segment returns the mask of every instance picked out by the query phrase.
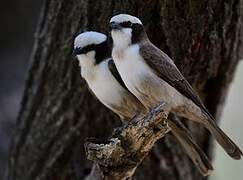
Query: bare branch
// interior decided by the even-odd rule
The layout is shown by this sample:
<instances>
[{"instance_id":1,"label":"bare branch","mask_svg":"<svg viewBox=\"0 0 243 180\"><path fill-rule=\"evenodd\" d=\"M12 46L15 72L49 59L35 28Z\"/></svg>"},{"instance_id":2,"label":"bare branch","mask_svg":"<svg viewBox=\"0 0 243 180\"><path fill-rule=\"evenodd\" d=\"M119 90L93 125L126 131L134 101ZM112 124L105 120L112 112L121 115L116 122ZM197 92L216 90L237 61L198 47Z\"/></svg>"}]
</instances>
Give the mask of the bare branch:
<instances>
[{"instance_id":1,"label":"bare branch","mask_svg":"<svg viewBox=\"0 0 243 180\"><path fill-rule=\"evenodd\" d=\"M86 179L90 180L103 179L107 179L118 180L127 179L131 178L135 171L137 167L152 148L155 142L166 134L170 129L167 125L167 114L164 110L164 104L162 104L157 107L151 110L146 116L134 118L132 121L120 128L116 129L112 137L106 142L98 142L94 140L89 140L85 145L87 158L95 163L92 170L90 174Z\"/></svg>"}]
</instances>

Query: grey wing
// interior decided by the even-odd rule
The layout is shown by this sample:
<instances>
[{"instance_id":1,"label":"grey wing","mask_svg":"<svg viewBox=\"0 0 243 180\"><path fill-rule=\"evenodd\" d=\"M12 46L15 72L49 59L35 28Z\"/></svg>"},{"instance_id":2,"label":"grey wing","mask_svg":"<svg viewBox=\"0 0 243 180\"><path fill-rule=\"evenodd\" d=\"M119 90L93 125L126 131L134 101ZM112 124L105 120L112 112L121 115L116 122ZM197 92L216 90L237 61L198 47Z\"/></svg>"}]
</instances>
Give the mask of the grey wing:
<instances>
[{"instance_id":1,"label":"grey wing","mask_svg":"<svg viewBox=\"0 0 243 180\"><path fill-rule=\"evenodd\" d=\"M201 108L202 111L209 117L208 122L204 125L206 126L208 130L210 130L219 143L229 155L230 156L235 159L240 159L243 154L242 152L236 144L219 128L215 122L213 117L207 110L201 101L198 95L195 93L190 85L179 71L173 62L167 55L151 44L150 46L141 46L140 52L149 66L150 66L154 69L155 73L164 80L179 91L180 93L188 98Z\"/></svg>"},{"instance_id":2,"label":"grey wing","mask_svg":"<svg viewBox=\"0 0 243 180\"><path fill-rule=\"evenodd\" d=\"M121 86L127 90L128 90L126 86L125 85L125 84L122 79L117 69L113 60L114 59L110 59L108 62L108 67L113 76L118 82Z\"/></svg>"},{"instance_id":3,"label":"grey wing","mask_svg":"<svg viewBox=\"0 0 243 180\"><path fill-rule=\"evenodd\" d=\"M144 44L140 46L140 52L142 56L146 62L155 72L158 76L164 80L173 87L178 90L181 94L185 96L189 99L191 100L198 106L208 115L213 119L212 115L211 115L205 107L197 94L198 93L195 93L193 89L186 79L185 79L176 66L169 56L166 55L166 54L156 47L151 43L145 45Z\"/></svg>"}]
</instances>

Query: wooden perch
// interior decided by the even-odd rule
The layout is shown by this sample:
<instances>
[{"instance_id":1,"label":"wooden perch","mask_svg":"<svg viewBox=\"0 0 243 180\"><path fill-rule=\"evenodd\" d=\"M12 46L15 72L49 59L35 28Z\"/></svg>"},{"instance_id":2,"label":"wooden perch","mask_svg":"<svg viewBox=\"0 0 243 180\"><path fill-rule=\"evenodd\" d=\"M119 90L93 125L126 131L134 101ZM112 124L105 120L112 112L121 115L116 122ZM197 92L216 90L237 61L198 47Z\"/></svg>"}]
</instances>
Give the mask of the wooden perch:
<instances>
[{"instance_id":1,"label":"wooden perch","mask_svg":"<svg viewBox=\"0 0 243 180\"><path fill-rule=\"evenodd\" d=\"M155 108L150 111L146 116L142 117L137 117L135 118L127 124L120 128L116 129L112 137L106 142L98 142L94 140L90 140L85 144L86 154L88 159L94 161L93 169L89 175L85 180L121 180L130 179L134 173L137 167L152 148L155 142L166 134L170 129L167 125L167 114L164 110L164 103Z\"/></svg>"}]
</instances>

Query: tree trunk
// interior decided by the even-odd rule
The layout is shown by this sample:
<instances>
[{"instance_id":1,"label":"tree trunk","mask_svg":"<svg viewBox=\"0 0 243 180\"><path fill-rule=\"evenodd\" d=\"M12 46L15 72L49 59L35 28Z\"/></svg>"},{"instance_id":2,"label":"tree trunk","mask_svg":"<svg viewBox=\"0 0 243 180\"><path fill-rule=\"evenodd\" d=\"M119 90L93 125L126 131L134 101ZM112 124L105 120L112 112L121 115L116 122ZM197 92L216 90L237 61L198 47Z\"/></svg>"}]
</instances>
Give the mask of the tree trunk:
<instances>
[{"instance_id":1,"label":"tree trunk","mask_svg":"<svg viewBox=\"0 0 243 180\"><path fill-rule=\"evenodd\" d=\"M90 30L108 32L107 26L110 18L114 13L129 13L142 19L151 41L172 57L180 70L199 93L210 112L218 118L222 109L229 85L233 77L235 69L239 60L240 42L240 0L231 0L225 1L215 0L203 1L149 0L145 1L111 0L104 1L96 0L50 0L44 2L36 35L36 39L31 58L32 62L29 72L21 110L19 114L16 133L12 145L12 150L6 177L10 180L30 180L49 179L74 180L83 179L91 172L92 162L85 159L84 144L86 138L93 137L104 139L111 135L114 128L120 124L118 117L108 110L90 94L84 81L80 77L78 64L71 55L75 33ZM201 180L206 178L202 177L172 136L167 136L158 142L136 171L133 179L146 180L150 179L177 180ZM199 144L208 155L212 154L209 134L197 124L187 123L192 131L194 136Z\"/></svg>"}]
</instances>

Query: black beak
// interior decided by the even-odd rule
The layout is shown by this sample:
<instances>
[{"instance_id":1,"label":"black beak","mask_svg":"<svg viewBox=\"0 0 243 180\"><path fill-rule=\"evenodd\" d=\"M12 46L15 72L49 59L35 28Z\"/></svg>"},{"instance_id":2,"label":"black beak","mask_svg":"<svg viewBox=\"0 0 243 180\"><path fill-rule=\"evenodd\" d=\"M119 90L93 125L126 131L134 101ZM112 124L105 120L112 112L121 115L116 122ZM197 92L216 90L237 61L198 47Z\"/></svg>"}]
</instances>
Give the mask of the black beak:
<instances>
[{"instance_id":1,"label":"black beak","mask_svg":"<svg viewBox=\"0 0 243 180\"><path fill-rule=\"evenodd\" d=\"M114 22L110 22L109 25L110 32L112 30L121 30L122 28L122 26L118 23Z\"/></svg>"},{"instance_id":2,"label":"black beak","mask_svg":"<svg viewBox=\"0 0 243 180\"><path fill-rule=\"evenodd\" d=\"M76 55L81 54L81 50L83 49L79 48L74 48L72 55L75 57Z\"/></svg>"}]
</instances>

